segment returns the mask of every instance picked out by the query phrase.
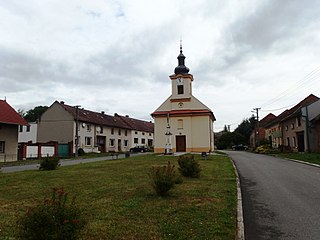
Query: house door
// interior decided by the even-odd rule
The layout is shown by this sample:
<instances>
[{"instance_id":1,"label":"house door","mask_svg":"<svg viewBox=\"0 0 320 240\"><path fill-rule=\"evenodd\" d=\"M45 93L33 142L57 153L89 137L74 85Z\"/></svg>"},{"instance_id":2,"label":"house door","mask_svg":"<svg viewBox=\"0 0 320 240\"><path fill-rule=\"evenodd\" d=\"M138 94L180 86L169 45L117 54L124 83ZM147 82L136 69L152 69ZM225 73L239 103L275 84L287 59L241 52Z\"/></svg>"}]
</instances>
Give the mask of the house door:
<instances>
[{"instance_id":1,"label":"house door","mask_svg":"<svg viewBox=\"0 0 320 240\"><path fill-rule=\"evenodd\" d=\"M98 150L103 153L106 152L106 137L104 136L97 136L97 140Z\"/></svg>"},{"instance_id":2,"label":"house door","mask_svg":"<svg viewBox=\"0 0 320 240\"><path fill-rule=\"evenodd\" d=\"M186 152L186 136L176 136L176 152Z\"/></svg>"},{"instance_id":3,"label":"house door","mask_svg":"<svg viewBox=\"0 0 320 240\"><path fill-rule=\"evenodd\" d=\"M69 156L69 144L58 144L58 156L61 157L65 157Z\"/></svg>"},{"instance_id":4,"label":"house door","mask_svg":"<svg viewBox=\"0 0 320 240\"><path fill-rule=\"evenodd\" d=\"M298 147L298 152L303 152L305 151L304 136L304 132L299 132L298 134L297 132Z\"/></svg>"}]
</instances>

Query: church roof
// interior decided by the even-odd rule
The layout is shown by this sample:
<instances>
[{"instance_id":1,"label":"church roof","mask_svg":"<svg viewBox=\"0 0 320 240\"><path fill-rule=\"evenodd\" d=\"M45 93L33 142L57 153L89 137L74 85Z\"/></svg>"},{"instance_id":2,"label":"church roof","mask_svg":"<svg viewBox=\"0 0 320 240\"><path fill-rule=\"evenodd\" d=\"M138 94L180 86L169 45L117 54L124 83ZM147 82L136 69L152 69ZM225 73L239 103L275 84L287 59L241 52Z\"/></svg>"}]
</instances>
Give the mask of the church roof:
<instances>
[{"instance_id":1,"label":"church roof","mask_svg":"<svg viewBox=\"0 0 320 240\"><path fill-rule=\"evenodd\" d=\"M182 44L180 44L180 53L177 58L178 60L178 65L175 69L174 71L176 75L179 74L188 74L189 70L189 68L185 66L185 57L182 52Z\"/></svg>"}]
</instances>

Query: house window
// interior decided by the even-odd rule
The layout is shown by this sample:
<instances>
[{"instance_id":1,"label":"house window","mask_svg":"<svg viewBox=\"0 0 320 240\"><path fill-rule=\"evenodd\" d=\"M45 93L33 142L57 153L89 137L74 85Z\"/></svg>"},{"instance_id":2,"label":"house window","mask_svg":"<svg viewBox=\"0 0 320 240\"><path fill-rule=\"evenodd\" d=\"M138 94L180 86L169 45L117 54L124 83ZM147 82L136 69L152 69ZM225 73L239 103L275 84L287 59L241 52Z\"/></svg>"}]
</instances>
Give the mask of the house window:
<instances>
[{"instance_id":1,"label":"house window","mask_svg":"<svg viewBox=\"0 0 320 240\"><path fill-rule=\"evenodd\" d=\"M23 126L21 125L19 125L19 132L23 132Z\"/></svg>"},{"instance_id":2,"label":"house window","mask_svg":"<svg viewBox=\"0 0 320 240\"><path fill-rule=\"evenodd\" d=\"M124 146L127 147L128 145L128 140L124 140Z\"/></svg>"},{"instance_id":3,"label":"house window","mask_svg":"<svg viewBox=\"0 0 320 240\"><path fill-rule=\"evenodd\" d=\"M293 137L293 147L296 147L296 139L297 138Z\"/></svg>"},{"instance_id":4,"label":"house window","mask_svg":"<svg viewBox=\"0 0 320 240\"><path fill-rule=\"evenodd\" d=\"M153 134L149 133L149 137L150 136Z\"/></svg>"},{"instance_id":5,"label":"house window","mask_svg":"<svg viewBox=\"0 0 320 240\"><path fill-rule=\"evenodd\" d=\"M295 125L294 127L294 123L291 124L291 129L294 129Z\"/></svg>"},{"instance_id":6,"label":"house window","mask_svg":"<svg viewBox=\"0 0 320 240\"><path fill-rule=\"evenodd\" d=\"M113 147L115 146L115 139L110 139L109 145Z\"/></svg>"},{"instance_id":7,"label":"house window","mask_svg":"<svg viewBox=\"0 0 320 240\"><path fill-rule=\"evenodd\" d=\"M137 130L136 132L135 130L135 134L138 134Z\"/></svg>"},{"instance_id":8,"label":"house window","mask_svg":"<svg viewBox=\"0 0 320 240\"><path fill-rule=\"evenodd\" d=\"M99 133L103 133L103 126L100 126L100 130Z\"/></svg>"},{"instance_id":9,"label":"house window","mask_svg":"<svg viewBox=\"0 0 320 240\"><path fill-rule=\"evenodd\" d=\"M183 85L179 85L177 86L178 94L184 94L184 90Z\"/></svg>"},{"instance_id":10,"label":"house window","mask_svg":"<svg viewBox=\"0 0 320 240\"><path fill-rule=\"evenodd\" d=\"M178 119L178 129L183 129L183 119Z\"/></svg>"},{"instance_id":11,"label":"house window","mask_svg":"<svg viewBox=\"0 0 320 240\"><path fill-rule=\"evenodd\" d=\"M125 130L125 136L127 136L127 130Z\"/></svg>"},{"instance_id":12,"label":"house window","mask_svg":"<svg viewBox=\"0 0 320 240\"><path fill-rule=\"evenodd\" d=\"M141 144L145 144L145 139L141 139Z\"/></svg>"},{"instance_id":13,"label":"house window","mask_svg":"<svg viewBox=\"0 0 320 240\"><path fill-rule=\"evenodd\" d=\"M138 144L138 138L134 138L134 143L137 144Z\"/></svg>"},{"instance_id":14,"label":"house window","mask_svg":"<svg viewBox=\"0 0 320 240\"><path fill-rule=\"evenodd\" d=\"M299 117L298 116L297 121L298 126L301 126L301 117Z\"/></svg>"},{"instance_id":15,"label":"house window","mask_svg":"<svg viewBox=\"0 0 320 240\"><path fill-rule=\"evenodd\" d=\"M114 133L114 128L111 128L111 135L115 134Z\"/></svg>"},{"instance_id":16,"label":"house window","mask_svg":"<svg viewBox=\"0 0 320 240\"><path fill-rule=\"evenodd\" d=\"M87 132L90 132L91 130L91 125L89 124L85 125L87 126Z\"/></svg>"},{"instance_id":17,"label":"house window","mask_svg":"<svg viewBox=\"0 0 320 240\"><path fill-rule=\"evenodd\" d=\"M285 130L288 131L288 126L285 126Z\"/></svg>"},{"instance_id":18,"label":"house window","mask_svg":"<svg viewBox=\"0 0 320 240\"><path fill-rule=\"evenodd\" d=\"M143 135L145 135L144 131L142 134Z\"/></svg>"},{"instance_id":19,"label":"house window","mask_svg":"<svg viewBox=\"0 0 320 240\"><path fill-rule=\"evenodd\" d=\"M4 141L0 141L0 153L5 153L5 142Z\"/></svg>"},{"instance_id":20,"label":"house window","mask_svg":"<svg viewBox=\"0 0 320 240\"><path fill-rule=\"evenodd\" d=\"M290 147L290 140L288 136L287 141L287 146Z\"/></svg>"},{"instance_id":21,"label":"house window","mask_svg":"<svg viewBox=\"0 0 320 240\"><path fill-rule=\"evenodd\" d=\"M121 129L118 130L118 134L120 137L121 133Z\"/></svg>"},{"instance_id":22,"label":"house window","mask_svg":"<svg viewBox=\"0 0 320 240\"><path fill-rule=\"evenodd\" d=\"M31 126L29 124L26 128L26 132L30 132L30 130Z\"/></svg>"},{"instance_id":23,"label":"house window","mask_svg":"<svg viewBox=\"0 0 320 240\"><path fill-rule=\"evenodd\" d=\"M85 145L87 146L91 146L92 140L92 138L90 137L85 137Z\"/></svg>"}]
</instances>

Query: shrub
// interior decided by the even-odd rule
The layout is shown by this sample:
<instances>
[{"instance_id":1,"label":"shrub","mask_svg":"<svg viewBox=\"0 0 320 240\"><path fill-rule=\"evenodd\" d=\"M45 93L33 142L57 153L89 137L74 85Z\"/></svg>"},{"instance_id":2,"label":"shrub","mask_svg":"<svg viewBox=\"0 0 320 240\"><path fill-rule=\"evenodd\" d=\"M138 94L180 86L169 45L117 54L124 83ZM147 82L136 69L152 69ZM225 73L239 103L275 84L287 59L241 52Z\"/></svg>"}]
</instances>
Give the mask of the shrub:
<instances>
[{"instance_id":1,"label":"shrub","mask_svg":"<svg viewBox=\"0 0 320 240\"><path fill-rule=\"evenodd\" d=\"M254 150L255 153L266 154L275 154L279 152L279 150L277 149L272 148L269 144L264 144L266 145L262 145L258 147Z\"/></svg>"},{"instance_id":2,"label":"shrub","mask_svg":"<svg viewBox=\"0 0 320 240\"><path fill-rule=\"evenodd\" d=\"M47 157L43 159L42 159L40 163L40 168L38 169L43 170L53 170L57 169L57 168L59 165L59 159L55 157Z\"/></svg>"},{"instance_id":3,"label":"shrub","mask_svg":"<svg viewBox=\"0 0 320 240\"><path fill-rule=\"evenodd\" d=\"M75 198L68 204L67 197L68 195L63 188L54 188L51 199L44 200L44 202L33 208L28 210L27 213L18 220L18 225L20 236L23 239L37 240L41 239L52 240L57 240L68 239L72 240L77 239L81 230L84 226L85 222L81 215L81 210L74 205Z\"/></svg>"},{"instance_id":4,"label":"shrub","mask_svg":"<svg viewBox=\"0 0 320 240\"><path fill-rule=\"evenodd\" d=\"M177 180L177 175L175 170L175 166L170 164L170 162L168 162L168 164L164 166L153 166L150 171L149 175L151 179L151 184L153 188L159 196L166 196L171 188L173 188L178 179Z\"/></svg>"},{"instance_id":5,"label":"shrub","mask_svg":"<svg viewBox=\"0 0 320 240\"><path fill-rule=\"evenodd\" d=\"M85 153L83 149L81 148L79 148L78 151L78 156L82 156L86 154Z\"/></svg>"},{"instance_id":6,"label":"shrub","mask_svg":"<svg viewBox=\"0 0 320 240\"><path fill-rule=\"evenodd\" d=\"M200 177L201 167L200 169L200 164L195 160L193 155L181 155L183 156L179 156L178 162L179 166L179 170L182 175L186 177L194 178L198 178Z\"/></svg>"}]
</instances>

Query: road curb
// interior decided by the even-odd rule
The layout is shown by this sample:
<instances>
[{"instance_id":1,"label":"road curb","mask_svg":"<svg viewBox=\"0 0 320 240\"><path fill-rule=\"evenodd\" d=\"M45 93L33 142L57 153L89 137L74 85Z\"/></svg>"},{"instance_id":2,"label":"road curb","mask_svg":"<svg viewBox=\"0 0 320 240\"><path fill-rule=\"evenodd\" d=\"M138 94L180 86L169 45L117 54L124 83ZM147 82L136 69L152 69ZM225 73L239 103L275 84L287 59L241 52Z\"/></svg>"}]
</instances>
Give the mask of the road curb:
<instances>
[{"instance_id":1,"label":"road curb","mask_svg":"<svg viewBox=\"0 0 320 240\"><path fill-rule=\"evenodd\" d=\"M245 240L244 229L243 211L242 204L242 198L240 180L239 175L235 164L234 163L233 159L230 157L229 157L232 163L236 175L237 191L237 229L236 240Z\"/></svg>"},{"instance_id":2,"label":"road curb","mask_svg":"<svg viewBox=\"0 0 320 240\"><path fill-rule=\"evenodd\" d=\"M307 162L294 159L287 158L283 158L283 159L296 162L299 163L311 166L320 168L320 165L318 164L311 163Z\"/></svg>"}]
</instances>

